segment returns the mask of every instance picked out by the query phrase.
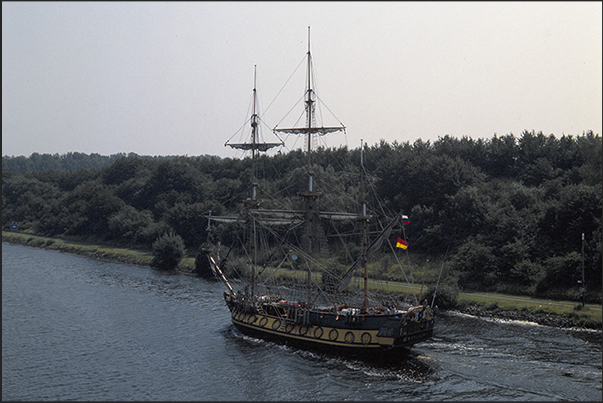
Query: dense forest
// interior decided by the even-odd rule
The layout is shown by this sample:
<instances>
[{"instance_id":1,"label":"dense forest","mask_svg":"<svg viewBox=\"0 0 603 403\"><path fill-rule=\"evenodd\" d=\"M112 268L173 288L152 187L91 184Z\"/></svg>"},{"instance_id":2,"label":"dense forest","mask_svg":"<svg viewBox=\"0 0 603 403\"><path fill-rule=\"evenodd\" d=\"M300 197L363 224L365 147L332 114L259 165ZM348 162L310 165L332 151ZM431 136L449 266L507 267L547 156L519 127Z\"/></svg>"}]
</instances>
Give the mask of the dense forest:
<instances>
[{"instance_id":1,"label":"dense forest","mask_svg":"<svg viewBox=\"0 0 603 403\"><path fill-rule=\"evenodd\" d=\"M413 143L384 142L365 147L363 158L366 169L376 180L372 182L378 196L389 211L402 212L411 218L407 230L411 253L421 260L441 261L446 256L447 278L466 290L487 290L528 295L578 300L580 294L582 234L584 242L587 300L601 302L602 268L602 225L603 143L600 135L588 132L578 136L565 135L561 137L525 131L518 138L511 134L484 139L442 137L433 142L418 140ZM12 224L18 224L19 230L42 236L67 237L150 250L152 242L171 230L182 238L190 256L194 256L201 245L208 240L207 215L231 214L241 208L242 201L249 196L251 158L236 159L201 156L144 157L134 154L105 156L70 153L66 155L33 154L29 157L3 157L2 194L3 230L9 230ZM317 182L339 194L324 201L326 210L354 209L359 194L350 173L357 172L360 165L360 149L336 148L319 148L313 152L314 172ZM295 195L305 187L305 153L299 149L290 152L260 157L257 161L260 194L270 196L269 207L290 208L299 202ZM210 236L226 245L231 243L239 228L226 226Z\"/></svg>"},{"instance_id":2,"label":"dense forest","mask_svg":"<svg viewBox=\"0 0 603 403\"><path fill-rule=\"evenodd\" d=\"M6 172L25 173L38 171L57 170L61 170L72 171L87 168L96 168L111 164L123 157L137 157L149 159L171 159L176 156L140 156L135 153L121 153L104 156L96 153L88 154L76 152L71 152L62 155L56 154L48 154L32 153L30 157L20 156L3 156L2 161L2 171Z\"/></svg>"}]
</instances>

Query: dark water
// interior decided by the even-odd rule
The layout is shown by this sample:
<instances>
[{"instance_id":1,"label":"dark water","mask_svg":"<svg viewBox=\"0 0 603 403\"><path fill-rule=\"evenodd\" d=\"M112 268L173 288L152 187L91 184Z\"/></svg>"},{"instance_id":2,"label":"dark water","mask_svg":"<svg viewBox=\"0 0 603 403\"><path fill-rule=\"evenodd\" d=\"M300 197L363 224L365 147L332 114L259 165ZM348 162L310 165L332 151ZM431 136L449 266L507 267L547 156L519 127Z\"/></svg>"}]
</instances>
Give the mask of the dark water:
<instances>
[{"instance_id":1,"label":"dark water","mask_svg":"<svg viewBox=\"0 0 603 403\"><path fill-rule=\"evenodd\" d=\"M407 360L397 365L384 366L323 356L244 337L234 330L222 298L223 286L190 276L160 273L145 267L97 261L73 255L2 243L2 400L392 400L602 400L601 332L563 330L527 324L491 321L463 316L439 316L436 335L432 341L415 346Z\"/></svg>"}]
</instances>

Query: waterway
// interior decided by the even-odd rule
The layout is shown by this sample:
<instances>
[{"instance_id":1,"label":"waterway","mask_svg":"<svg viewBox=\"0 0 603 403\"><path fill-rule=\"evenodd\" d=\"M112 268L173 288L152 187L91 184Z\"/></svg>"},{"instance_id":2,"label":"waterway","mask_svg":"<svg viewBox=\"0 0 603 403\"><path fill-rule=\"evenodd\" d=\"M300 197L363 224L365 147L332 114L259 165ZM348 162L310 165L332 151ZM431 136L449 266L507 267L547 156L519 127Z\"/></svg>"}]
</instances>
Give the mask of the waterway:
<instances>
[{"instance_id":1,"label":"waterway","mask_svg":"<svg viewBox=\"0 0 603 403\"><path fill-rule=\"evenodd\" d=\"M414 346L405 360L385 366L356 360L326 356L243 336L234 329L223 301L223 285L193 276L160 272L147 267L96 260L75 255L18 245L2 243L2 400L27 400L222 401L352 400L356 401L401 400L441 401L450 400L559 400L602 401L601 332L560 329L525 323L483 319L462 315L439 315L434 339Z\"/></svg>"}]
</instances>

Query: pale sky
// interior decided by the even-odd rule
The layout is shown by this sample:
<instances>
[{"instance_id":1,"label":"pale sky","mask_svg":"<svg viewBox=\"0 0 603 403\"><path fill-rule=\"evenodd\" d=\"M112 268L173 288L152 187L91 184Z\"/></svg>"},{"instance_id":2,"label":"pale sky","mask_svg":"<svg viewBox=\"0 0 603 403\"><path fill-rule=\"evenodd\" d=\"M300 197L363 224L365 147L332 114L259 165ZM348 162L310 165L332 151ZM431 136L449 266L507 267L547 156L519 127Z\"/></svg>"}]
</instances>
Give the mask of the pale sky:
<instances>
[{"instance_id":1,"label":"pale sky","mask_svg":"<svg viewBox=\"0 0 603 403\"><path fill-rule=\"evenodd\" d=\"M311 46L317 95L324 103L324 125L343 122L347 133L320 137L320 145L359 147L361 138L370 145L380 142L434 141L443 136L486 138L513 133L517 138L525 130L557 135L580 135L588 130L602 133L602 2L146 2L2 2L2 154L8 156L78 152L106 155L132 152L142 155L194 155L246 156L223 145L226 140L239 141L251 131L244 125L250 114L255 64L263 139L273 141L272 127L288 125L281 118L301 115L302 105L287 115L305 91L305 58L308 45L308 25L311 29ZM303 146L304 140L288 137L285 151Z\"/></svg>"}]
</instances>

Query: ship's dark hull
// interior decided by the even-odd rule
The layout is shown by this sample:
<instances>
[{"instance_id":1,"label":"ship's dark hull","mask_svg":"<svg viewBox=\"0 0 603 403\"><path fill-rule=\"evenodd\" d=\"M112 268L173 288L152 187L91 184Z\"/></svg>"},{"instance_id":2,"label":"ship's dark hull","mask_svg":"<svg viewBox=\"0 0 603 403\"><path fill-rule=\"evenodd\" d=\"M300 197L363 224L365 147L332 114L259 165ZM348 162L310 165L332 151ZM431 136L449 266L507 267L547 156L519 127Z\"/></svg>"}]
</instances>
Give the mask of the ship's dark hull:
<instances>
[{"instance_id":1,"label":"ship's dark hull","mask_svg":"<svg viewBox=\"0 0 603 403\"><path fill-rule=\"evenodd\" d=\"M428 307L407 315L355 315L354 317L326 311L309 310L305 315L294 315L292 309L287 309L288 315L270 315L255 307L237 305L227 300L234 326L243 333L251 336L307 349L363 358L403 353L415 344L432 338L434 322L433 313Z\"/></svg>"}]
</instances>

